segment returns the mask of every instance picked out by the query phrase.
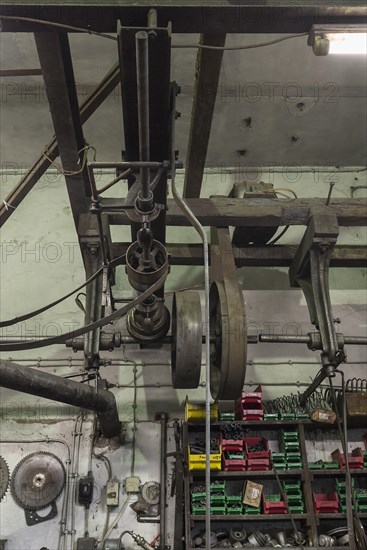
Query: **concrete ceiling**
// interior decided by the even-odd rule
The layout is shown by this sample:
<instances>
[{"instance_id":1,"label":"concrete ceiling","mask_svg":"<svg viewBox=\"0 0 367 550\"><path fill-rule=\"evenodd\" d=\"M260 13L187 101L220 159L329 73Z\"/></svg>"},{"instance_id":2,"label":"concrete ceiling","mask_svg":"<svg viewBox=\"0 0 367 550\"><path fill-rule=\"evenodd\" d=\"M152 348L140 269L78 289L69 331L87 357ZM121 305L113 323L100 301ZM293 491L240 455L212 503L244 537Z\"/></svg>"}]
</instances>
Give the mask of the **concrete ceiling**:
<instances>
[{"instance_id":1,"label":"concrete ceiling","mask_svg":"<svg viewBox=\"0 0 367 550\"><path fill-rule=\"evenodd\" d=\"M270 165L330 165L343 166L364 165L366 161L366 85L367 81L366 60L363 56L339 56L315 57L307 44L307 37L299 37L273 46L246 51L227 51L224 55L207 161L212 167ZM41 76L1 78L1 167L28 166L50 140L53 130ZM117 48L114 42L86 35L71 35L70 39L80 102L84 99L117 59ZM97 148L99 160L120 160L123 140L120 90L116 90L85 126L85 135L88 142ZM196 49L172 49L172 76L182 87L177 106L182 116L177 122L177 143L181 159L185 160L190 122ZM39 64L32 34L5 34L1 35L1 65L2 69L37 68ZM232 35L227 38L227 45L261 42L276 36ZM198 35L174 35L173 43L197 43Z\"/></svg>"}]
</instances>

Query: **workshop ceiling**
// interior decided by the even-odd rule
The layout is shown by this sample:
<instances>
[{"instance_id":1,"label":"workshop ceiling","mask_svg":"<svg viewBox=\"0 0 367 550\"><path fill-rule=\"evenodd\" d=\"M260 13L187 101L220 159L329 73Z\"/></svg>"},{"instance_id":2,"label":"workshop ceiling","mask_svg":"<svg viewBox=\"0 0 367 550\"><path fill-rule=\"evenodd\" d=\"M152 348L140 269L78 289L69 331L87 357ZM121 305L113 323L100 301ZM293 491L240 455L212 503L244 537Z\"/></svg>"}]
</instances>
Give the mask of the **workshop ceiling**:
<instances>
[{"instance_id":1,"label":"workshop ceiling","mask_svg":"<svg viewBox=\"0 0 367 550\"><path fill-rule=\"evenodd\" d=\"M272 166L294 164L351 166L365 164L366 138L366 69L364 56L339 56L316 57L307 45L307 37L303 36L268 47L245 51L226 51L224 56L207 160L212 167L268 164ZM11 167L11 162L28 166L50 140L53 133L51 118L41 76L2 78L1 127L1 148L2 168ZM84 100L117 59L117 44L98 37L71 34L70 38L79 97L80 101ZM123 139L120 91L117 87L115 92L99 109L85 125L86 140L98 150L98 160L120 160L123 147ZM177 107L181 114L176 125L176 142L180 152L180 159L185 160L190 124L196 49L173 49L172 62L172 78L181 85L182 92L177 101ZM1 68L6 69L35 68L39 66L33 35L5 33L1 35ZM229 35L227 45L244 44L271 40L275 35ZM173 35L173 44L197 43L198 35ZM208 83L208 95L212 91Z\"/></svg>"}]
</instances>

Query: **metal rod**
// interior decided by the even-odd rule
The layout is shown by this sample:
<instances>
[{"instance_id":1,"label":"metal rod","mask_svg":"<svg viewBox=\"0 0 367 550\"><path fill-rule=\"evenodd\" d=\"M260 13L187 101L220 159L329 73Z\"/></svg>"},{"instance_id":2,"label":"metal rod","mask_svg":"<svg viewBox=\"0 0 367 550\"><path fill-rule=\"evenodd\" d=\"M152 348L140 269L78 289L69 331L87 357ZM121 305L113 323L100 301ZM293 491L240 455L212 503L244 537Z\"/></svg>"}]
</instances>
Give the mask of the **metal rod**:
<instances>
[{"instance_id":1,"label":"metal rod","mask_svg":"<svg viewBox=\"0 0 367 550\"><path fill-rule=\"evenodd\" d=\"M109 189L120 181L125 178L131 174L131 170L130 168L126 170L125 170L115 178L111 181L101 188L97 190L97 194L101 194Z\"/></svg>"},{"instance_id":2,"label":"metal rod","mask_svg":"<svg viewBox=\"0 0 367 550\"><path fill-rule=\"evenodd\" d=\"M309 335L277 335L259 334L259 342L264 343L274 343L311 344L312 340ZM344 344L349 345L367 345L367 337L359 336L343 336L341 333L337 334L339 340L343 340Z\"/></svg>"},{"instance_id":3,"label":"metal rod","mask_svg":"<svg viewBox=\"0 0 367 550\"><path fill-rule=\"evenodd\" d=\"M314 380L301 396L300 403L302 406L305 405L306 401L325 379L328 375L328 373L326 369L322 369L319 373L315 378Z\"/></svg>"},{"instance_id":4,"label":"metal rod","mask_svg":"<svg viewBox=\"0 0 367 550\"><path fill-rule=\"evenodd\" d=\"M138 109L139 145L139 153L140 161L149 161L150 157L150 141L149 118L149 73L148 42L149 38L147 32L143 31L138 31L135 36L136 46L137 93ZM151 197L150 184L150 171L148 167L142 167L140 170L140 185L141 183L140 195L142 199L146 200Z\"/></svg>"},{"instance_id":5,"label":"metal rod","mask_svg":"<svg viewBox=\"0 0 367 550\"><path fill-rule=\"evenodd\" d=\"M116 436L120 433L120 425L115 397L110 391L101 389L96 393L95 388L61 377L31 368L19 365L10 361L0 360L0 387L3 387L15 390L90 410L96 411L104 436L110 438Z\"/></svg>"},{"instance_id":6,"label":"metal rod","mask_svg":"<svg viewBox=\"0 0 367 550\"><path fill-rule=\"evenodd\" d=\"M157 417L161 423L161 428L160 473L160 550L166 550L166 545L165 543L166 539L166 491L167 469L167 428L168 414L162 411Z\"/></svg>"},{"instance_id":7,"label":"metal rod","mask_svg":"<svg viewBox=\"0 0 367 550\"><path fill-rule=\"evenodd\" d=\"M35 69L1 69L0 72L0 77L9 77L28 76L42 76L42 72L41 68L37 68Z\"/></svg>"},{"instance_id":8,"label":"metal rod","mask_svg":"<svg viewBox=\"0 0 367 550\"><path fill-rule=\"evenodd\" d=\"M133 161L129 162L125 161L111 162L98 162L94 161L88 163L88 167L95 169L106 169L111 168L126 169L130 168L132 169L147 168L151 168L152 170L156 170L164 166L162 162L148 161Z\"/></svg>"},{"instance_id":9,"label":"metal rod","mask_svg":"<svg viewBox=\"0 0 367 550\"><path fill-rule=\"evenodd\" d=\"M328 206L330 202L331 197L333 189L335 185L335 182L330 182L330 184L327 198L326 202L326 206Z\"/></svg>"},{"instance_id":10,"label":"metal rod","mask_svg":"<svg viewBox=\"0 0 367 550\"><path fill-rule=\"evenodd\" d=\"M0 343L9 343L37 341L43 340L45 338L38 338L31 336L4 336L0 338ZM121 344L119 345L137 345L138 343L133 337L129 336L120 336ZM159 340L159 343L164 344L171 344L174 338L170 335L168 335ZM251 336L247 336L247 343L252 344L258 343L258 337L254 335L249 335ZM78 340L77 338L75 339L70 339L65 342L66 347L73 347L73 340ZM206 340L205 334L202 337L202 343L204 344ZM214 337L209 340L213 343L216 341ZM58 335L47 335L50 337L55 337ZM84 336L80 338L84 340Z\"/></svg>"}]
</instances>

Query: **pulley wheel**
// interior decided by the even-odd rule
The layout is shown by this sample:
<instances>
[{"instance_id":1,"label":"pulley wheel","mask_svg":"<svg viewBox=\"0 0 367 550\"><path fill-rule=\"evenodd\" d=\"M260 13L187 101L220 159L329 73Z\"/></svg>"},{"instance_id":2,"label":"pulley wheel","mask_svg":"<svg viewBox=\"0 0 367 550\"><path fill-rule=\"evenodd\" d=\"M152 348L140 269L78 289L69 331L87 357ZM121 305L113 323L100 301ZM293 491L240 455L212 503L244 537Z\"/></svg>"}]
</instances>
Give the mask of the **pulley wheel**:
<instances>
[{"instance_id":1,"label":"pulley wheel","mask_svg":"<svg viewBox=\"0 0 367 550\"><path fill-rule=\"evenodd\" d=\"M202 350L202 315L200 297L198 293L193 291L177 292L174 296L172 310L172 326L171 363L172 383L174 388L181 389L193 389L198 387L200 381Z\"/></svg>"},{"instance_id":2,"label":"pulley wheel","mask_svg":"<svg viewBox=\"0 0 367 550\"><path fill-rule=\"evenodd\" d=\"M210 322L211 344L211 373L210 382L211 394L214 399L229 400L234 400L240 397L244 384L246 369L247 347L247 337L245 307L242 292L237 282L225 281L227 282L213 282L210 291Z\"/></svg>"}]
</instances>

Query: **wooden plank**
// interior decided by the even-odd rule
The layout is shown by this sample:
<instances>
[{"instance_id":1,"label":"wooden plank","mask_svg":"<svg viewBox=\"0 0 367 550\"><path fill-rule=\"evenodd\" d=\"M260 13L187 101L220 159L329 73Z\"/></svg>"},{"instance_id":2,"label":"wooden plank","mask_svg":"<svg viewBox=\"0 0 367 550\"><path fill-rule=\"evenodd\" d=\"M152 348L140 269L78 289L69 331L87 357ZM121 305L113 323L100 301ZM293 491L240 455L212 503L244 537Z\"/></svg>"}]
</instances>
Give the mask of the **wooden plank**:
<instances>
[{"instance_id":1,"label":"wooden plank","mask_svg":"<svg viewBox=\"0 0 367 550\"><path fill-rule=\"evenodd\" d=\"M307 225L310 215L316 213L328 213L336 215L340 226L367 226L367 206L366 201L359 199L332 199L328 207L325 206L325 199L318 198L285 200L281 199L265 199L257 198L251 199L216 197L214 198L205 198L187 199L187 203L190 208L204 226L244 226L255 227L262 226L275 227L289 225ZM112 225L129 225L129 220L125 213L116 211L123 208L123 202L119 199L102 199L103 210L109 214L109 220ZM173 199L168 199L167 204L168 209L166 219L167 226L189 226L190 224Z\"/></svg>"},{"instance_id":2,"label":"wooden plank","mask_svg":"<svg viewBox=\"0 0 367 550\"><path fill-rule=\"evenodd\" d=\"M233 251L236 265L237 268L244 267L289 267L294 259L298 245L292 244L290 245L279 245L259 247L249 247L243 248L233 247ZM331 267L367 267L367 247L350 245L338 245L334 248L331 263ZM191 244L171 243L166 245L170 259L170 265L203 265L203 250L201 244ZM112 247L113 249L113 258L125 254L130 243L123 243L115 242Z\"/></svg>"},{"instance_id":3,"label":"wooden plank","mask_svg":"<svg viewBox=\"0 0 367 550\"><path fill-rule=\"evenodd\" d=\"M200 196L201 188L209 141L220 73L223 55L223 50L216 50L198 49L196 63L195 80L191 118L191 123L186 161L185 179L184 184L183 196L194 198ZM220 33L206 33L201 36L200 43L206 45L223 47L225 43L226 34Z\"/></svg>"}]
</instances>

